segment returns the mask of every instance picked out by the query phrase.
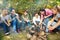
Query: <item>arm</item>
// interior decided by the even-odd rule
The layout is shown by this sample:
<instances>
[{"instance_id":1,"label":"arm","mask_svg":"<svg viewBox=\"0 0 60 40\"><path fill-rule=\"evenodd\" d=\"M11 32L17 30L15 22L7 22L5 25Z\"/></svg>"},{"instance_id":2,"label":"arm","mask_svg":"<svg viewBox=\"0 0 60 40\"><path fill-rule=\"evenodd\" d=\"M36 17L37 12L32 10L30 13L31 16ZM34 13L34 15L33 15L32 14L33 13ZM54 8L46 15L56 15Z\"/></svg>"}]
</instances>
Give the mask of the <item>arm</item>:
<instances>
[{"instance_id":1,"label":"arm","mask_svg":"<svg viewBox=\"0 0 60 40\"><path fill-rule=\"evenodd\" d=\"M41 25L44 18L43 15L41 15L40 20L40 25Z\"/></svg>"},{"instance_id":2,"label":"arm","mask_svg":"<svg viewBox=\"0 0 60 40\"><path fill-rule=\"evenodd\" d=\"M49 15L44 17L45 18L47 18L51 16L52 14Z\"/></svg>"},{"instance_id":3,"label":"arm","mask_svg":"<svg viewBox=\"0 0 60 40\"><path fill-rule=\"evenodd\" d=\"M49 21L47 27L48 25L48 29L49 29L53 26L50 25L54 22L55 17L54 17Z\"/></svg>"},{"instance_id":4,"label":"arm","mask_svg":"<svg viewBox=\"0 0 60 40\"><path fill-rule=\"evenodd\" d=\"M19 22L21 22L20 18L19 20L19 15L16 16L16 17Z\"/></svg>"},{"instance_id":5,"label":"arm","mask_svg":"<svg viewBox=\"0 0 60 40\"><path fill-rule=\"evenodd\" d=\"M37 25L35 21L35 18L33 16L33 22L36 26Z\"/></svg>"},{"instance_id":6,"label":"arm","mask_svg":"<svg viewBox=\"0 0 60 40\"><path fill-rule=\"evenodd\" d=\"M57 17L53 17L50 21L52 23L56 18Z\"/></svg>"},{"instance_id":7,"label":"arm","mask_svg":"<svg viewBox=\"0 0 60 40\"><path fill-rule=\"evenodd\" d=\"M27 21L27 18L24 17L24 15L22 15L23 20L26 21Z\"/></svg>"},{"instance_id":8,"label":"arm","mask_svg":"<svg viewBox=\"0 0 60 40\"><path fill-rule=\"evenodd\" d=\"M49 24L48 26L49 30L53 30L59 26L60 25L60 21L59 21L53 26L52 26Z\"/></svg>"},{"instance_id":9,"label":"arm","mask_svg":"<svg viewBox=\"0 0 60 40\"><path fill-rule=\"evenodd\" d=\"M57 24L52 27L53 29L57 28L60 24L60 21L59 21L56 23Z\"/></svg>"},{"instance_id":10,"label":"arm","mask_svg":"<svg viewBox=\"0 0 60 40\"><path fill-rule=\"evenodd\" d=\"M8 26L10 26L10 23L7 23L5 20L4 23Z\"/></svg>"}]
</instances>

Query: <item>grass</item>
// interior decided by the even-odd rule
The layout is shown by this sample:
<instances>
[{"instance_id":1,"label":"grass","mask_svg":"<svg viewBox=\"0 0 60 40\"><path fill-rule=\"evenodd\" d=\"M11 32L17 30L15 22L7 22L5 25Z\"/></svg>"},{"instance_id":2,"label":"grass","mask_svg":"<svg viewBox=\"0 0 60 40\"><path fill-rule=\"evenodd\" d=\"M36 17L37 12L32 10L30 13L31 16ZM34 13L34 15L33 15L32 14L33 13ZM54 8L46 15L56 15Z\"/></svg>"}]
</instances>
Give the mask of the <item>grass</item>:
<instances>
[{"instance_id":1,"label":"grass","mask_svg":"<svg viewBox=\"0 0 60 40\"><path fill-rule=\"evenodd\" d=\"M26 33L22 32L18 34L13 33L8 36L6 36L4 35L2 30L0 30L0 40L27 40ZM48 40L60 40L60 34L49 34L48 36Z\"/></svg>"},{"instance_id":2,"label":"grass","mask_svg":"<svg viewBox=\"0 0 60 40\"><path fill-rule=\"evenodd\" d=\"M48 37L49 40L60 40L60 33L58 34L49 34Z\"/></svg>"},{"instance_id":3,"label":"grass","mask_svg":"<svg viewBox=\"0 0 60 40\"><path fill-rule=\"evenodd\" d=\"M26 36L22 33L14 35L5 36L3 39L4 40L26 40Z\"/></svg>"}]
</instances>

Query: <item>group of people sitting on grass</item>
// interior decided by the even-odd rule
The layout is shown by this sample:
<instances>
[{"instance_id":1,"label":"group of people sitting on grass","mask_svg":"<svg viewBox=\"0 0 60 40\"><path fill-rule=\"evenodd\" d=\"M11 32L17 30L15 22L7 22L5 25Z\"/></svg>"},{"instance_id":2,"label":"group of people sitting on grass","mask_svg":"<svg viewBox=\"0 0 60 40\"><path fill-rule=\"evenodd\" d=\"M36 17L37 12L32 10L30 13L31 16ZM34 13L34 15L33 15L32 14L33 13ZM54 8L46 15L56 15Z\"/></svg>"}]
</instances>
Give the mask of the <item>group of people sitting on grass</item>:
<instances>
[{"instance_id":1,"label":"group of people sitting on grass","mask_svg":"<svg viewBox=\"0 0 60 40\"><path fill-rule=\"evenodd\" d=\"M26 31L26 28L29 30L31 29L31 30L35 30L35 31L40 32L40 30L46 29L44 31L47 33L49 33L49 32L53 32L53 31L56 32L56 31L60 31L60 6L55 6L53 8L49 9L49 8L42 8L37 12L35 12L33 17L32 20L29 19L31 17L28 15L28 11L24 11L23 15L20 16L15 12L15 9L12 9L10 13L8 12L8 9L3 9L0 15L0 27L2 27L6 36L7 35L10 34L10 31L11 31L10 26L12 28L13 32L18 33L20 32L21 29L22 31ZM33 26L33 25L35 25ZM34 28L35 27L35 29ZM32 29L31 28L32 28ZM36 29L36 30L35 29Z\"/></svg>"}]
</instances>

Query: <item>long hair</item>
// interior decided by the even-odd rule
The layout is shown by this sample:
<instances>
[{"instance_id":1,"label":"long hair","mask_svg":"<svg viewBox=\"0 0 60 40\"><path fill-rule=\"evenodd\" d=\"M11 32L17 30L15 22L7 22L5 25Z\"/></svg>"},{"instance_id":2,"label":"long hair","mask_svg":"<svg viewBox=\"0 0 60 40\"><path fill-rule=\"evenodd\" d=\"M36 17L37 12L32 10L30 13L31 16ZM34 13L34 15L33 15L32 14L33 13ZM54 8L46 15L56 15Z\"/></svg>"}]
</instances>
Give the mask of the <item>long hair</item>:
<instances>
[{"instance_id":1,"label":"long hair","mask_svg":"<svg viewBox=\"0 0 60 40\"><path fill-rule=\"evenodd\" d=\"M44 15L42 16L46 16L46 12L44 8L42 8L40 9L38 14L41 16L40 10L41 11L43 12L44 10Z\"/></svg>"}]
</instances>

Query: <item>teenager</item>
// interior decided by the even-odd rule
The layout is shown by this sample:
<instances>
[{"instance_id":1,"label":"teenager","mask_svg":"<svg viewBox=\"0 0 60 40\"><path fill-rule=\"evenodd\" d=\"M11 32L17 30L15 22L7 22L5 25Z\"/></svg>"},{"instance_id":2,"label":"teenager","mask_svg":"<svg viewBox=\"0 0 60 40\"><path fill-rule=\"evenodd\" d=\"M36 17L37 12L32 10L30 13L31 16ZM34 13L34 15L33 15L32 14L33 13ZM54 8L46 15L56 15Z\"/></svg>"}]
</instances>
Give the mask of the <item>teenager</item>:
<instances>
[{"instance_id":1,"label":"teenager","mask_svg":"<svg viewBox=\"0 0 60 40\"><path fill-rule=\"evenodd\" d=\"M26 26L30 27L31 26L29 16L27 11L26 10L22 16L22 26L23 28L21 29L25 30Z\"/></svg>"},{"instance_id":2,"label":"teenager","mask_svg":"<svg viewBox=\"0 0 60 40\"><path fill-rule=\"evenodd\" d=\"M36 14L35 12L35 16L33 18L33 22L35 26L35 32L39 33L40 31L40 17L37 12Z\"/></svg>"},{"instance_id":3,"label":"teenager","mask_svg":"<svg viewBox=\"0 0 60 40\"><path fill-rule=\"evenodd\" d=\"M22 20L19 18L22 18L18 16L20 15L16 16L17 22L17 31L18 33L23 30L21 30L22 24Z\"/></svg>"},{"instance_id":4,"label":"teenager","mask_svg":"<svg viewBox=\"0 0 60 40\"><path fill-rule=\"evenodd\" d=\"M48 22L48 26L49 30L55 31L55 29L57 29L60 30L60 13L58 12L56 7L55 7L52 9L53 13L53 18ZM56 31L57 31L58 30L56 30Z\"/></svg>"},{"instance_id":5,"label":"teenager","mask_svg":"<svg viewBox=\"0 0 60 40\"><path fill-rule=\"evenodd\" d=\"M17 30L16 32L17 28L17 17L18 15L15 11L15 9L12 9L10 16L11 18L11 26L13 27L13 31L17 33Z\"/></svg>"},{"instance_id":6,"label":"teenager","mask_svg":"<svg viewBox=\"0 0 60 40\"><path fill-rule=\"evenodd\" d=\"M3 9L2 12L1 16L2 24L4 31L5 35L8 35L10 30L9 28L10 26L10 16L8 14L8 10L7 9Z\"/></svg>"},{"instance_id":7,"label":"teenager","mask_svg":"<svg viewBox=\"0 0 60 40\"><path fill-rule=\"evenodd\" d=\"M34 25L38 26L37 25L37 21L39 26L40 21L40 17L37 12L36 14L35 12L35 16L33 17L33 21Z\"/></svg>"},{"instance_id":8,"label":"teenager","mask_svg":"<svg viewBox=\"0 0 60 40\"><path fill-rule=\"evenodd\" d=\"M40 24L45 25L46 29L45 32L48 32L47 24L49 20L47 18L49 17L47 17L45 9L41 8L39 11L40 19L41 19Z\"/></svg>"}]
</instances>

